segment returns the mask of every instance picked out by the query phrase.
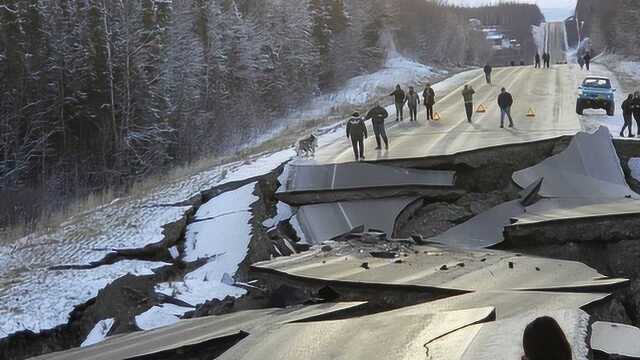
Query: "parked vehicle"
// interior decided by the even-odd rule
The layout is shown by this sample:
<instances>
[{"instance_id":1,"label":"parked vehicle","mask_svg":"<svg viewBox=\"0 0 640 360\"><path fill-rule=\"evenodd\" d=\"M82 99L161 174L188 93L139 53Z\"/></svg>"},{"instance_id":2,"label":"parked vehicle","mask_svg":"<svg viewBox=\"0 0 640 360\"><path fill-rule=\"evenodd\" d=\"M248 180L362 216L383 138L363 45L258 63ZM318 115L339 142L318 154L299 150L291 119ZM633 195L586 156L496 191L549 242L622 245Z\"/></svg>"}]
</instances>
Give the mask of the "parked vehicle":
<instances>
[{"instance_id":1,"label":"parked vehicle","mask_svg":"<svg viewBox=\"0 0 640 360\"><path fill-rule=\"evenodd\" d=\"M584 109L602 109L606 110L608 116L614 116L615 110L615 101L614 94L616 90L612 86L610 79L603 77L591 76L586 78L585 78L582 84L579 88L580 92L577 99L576 110L577 114L582 115Z\"/></svg>"}]
</instances>

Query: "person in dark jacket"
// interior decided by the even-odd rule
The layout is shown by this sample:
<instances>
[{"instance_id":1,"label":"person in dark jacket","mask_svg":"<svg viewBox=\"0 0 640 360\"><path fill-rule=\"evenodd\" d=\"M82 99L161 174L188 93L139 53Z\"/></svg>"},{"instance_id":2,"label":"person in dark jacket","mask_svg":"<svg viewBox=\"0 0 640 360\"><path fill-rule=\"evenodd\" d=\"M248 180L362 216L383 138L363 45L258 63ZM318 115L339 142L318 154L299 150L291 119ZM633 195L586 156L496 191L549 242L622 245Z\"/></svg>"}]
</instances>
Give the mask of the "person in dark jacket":
<instances>
[{"instance_id":1,"label":"person in dark jacket","mask_svg":"<svg viewBox=\"0 0 640 360\"><path fill-rule=\"evenodd\" d=\"M640 91L636 91L634 94L634 98L631 102L631 107L633 115L634 119L635 117L636 124L640 130Z\"/></svg>"},{"instance_id":2,"label":"person in dark jacket","mask_svg":"<svg viewBox=\"0 0 640 360\"><path fill-rule=\"evenodd\" d=\"M473 95L475 94L475 90L473 89L471 85L465 85L462 94L464 101L467 118L469 123L473 122L472 121L473 109Z\"/></svg>"},{"instance_id":3,"label":"person in dark jacket","mask_svg":"<svg viewBox=\"0 0 640 360\"><path fill-rule=\"evenodd\" d=\"M386 149L390 148L388 138L386 134L385 123L386 118L389 116L388 112L378 103L376 103L375 107L370 110L366 116L366 120L371 119L377 144L376 150L381 150L381 137L384 142Z\"/></svg>"},{"instance_id":4,"label":"person in dark jacket","mask_svg":"<svg viewBox=\"0 0 640 360\"><path fill-rule=\"evenodd\" d=\"M484 71L487 84L491 84L491 80L492 66L487 63L484 67Z\"/></svg>"},{"instance_id":5,"label":"person in dark jacket","mask_svg":"<svg viewBox=\"0 0 640 360\"><path fill-rule=\"evenodd\" d=\"M501 88L501 93L498 97L498 104L501 110L501 123L500 127L504 129L504 119L507 115L509 119L509 127L511 128L514 126L513 121L511 114L511 107L513 104L513 98L511 94L507 92L505 88Z\"/></svg>"},{"instance_id":6,"label":"person in dark jacket","mask_svg":"<svg viewBox=\"0 0 640 360\"><path fill-rule=\"evenodd\" d=\"M396 109L396 121L403 121L403 112L404 104L406 99L406 95L404 91L402 89L400 85L396 85L396 90L389 95L390 96L394 96L394 98Z\"/></svg>"},{"instance_id":7,"label":"person in dark jacket","mask_svg":"<svg viewBox=\"0 0 640 360\"><path fill-rule=\"evenodd\" d=\"M585 69L584 68L585 63L584 61L584 57L582 56L578 56L578 65L579 65L581 70Z\"/></svg>"},{"instance_id":8,"label":"person in dark jacket","mask_svg":"<svg viewBox=\"0 0 640 360\"><path fill-rule=\"evenodd\" d=\"M417 110L418 106L420 103L420 97L415 91L414 87L409 87L409 92L407 93L406 100L410 113L410 121L413 122L417 121Z\"/></svg>"},{"instance_id":9,"label":"person in dark jacket","mask_svg":"<svg viewBox=\"0 0 640 360\"><path fill-rule=\"evenodd\" d=\"M435 104L435 92L432 87L430 83L427 83L425 90L423 92L423 102L426 108L427 117L427 121L432 120L433 120L433 108Z\"/></svg>"},{"instance_id":10,"label":"person in dark jacket","mask_svg":"<svg viewBox=\"0 0 640 360\"><path fill-rule=\"evenodd\" d=\"M347 137L351 140L356 161L363 160L365 159L364 152L364 139L368 138L367 128L363 119L357 111L352 116L352 118L347 122L346 133Z\"/></svg>"},{"instance_id":11,"label":"person in dark jacket","mask_svg":"<svg viewBox=\"0 0 640 360\"><path fill-rule=\"evenodd\" d=\"M590 71L591 55L587 52L584 56L583 58L585 65L587 71Z\"/></svg>"},{"instance_id":12,"label":"person in dark jacket","mask_svg":"<svg viewBox=\"0 0 640 360\"><path fill-rule=\"evenodd\" d=\"M628 137L630 138L635 137L633 133L633 104L634 96L633 94L629 94L628 98L623 102L621 107L623 112L624 125L620 133L620 137L624 137L624 133L625 129L628 129Z\"/></svg>"},{"instance_id":13,"label":"person in dark jacket","mask_svg":"<svg viewBox=\"0 0 640 360\"><path fill-rule=\"evenodd\" d=\"M550 68L550 61L551 57L549 53L545 52L543 55L544 67L546 68Z\"/></svg>"},{"instance_id":14,"label":"person in dark jacket","mask_svg":"<svg viewBox=\"0 0 640 360\"><path fill-rule=\"evenodd\" d=\"M539 53L536 53L535 58L535 68L540 68L541 66L541 59Z\"/></svg>"}]
</instances>

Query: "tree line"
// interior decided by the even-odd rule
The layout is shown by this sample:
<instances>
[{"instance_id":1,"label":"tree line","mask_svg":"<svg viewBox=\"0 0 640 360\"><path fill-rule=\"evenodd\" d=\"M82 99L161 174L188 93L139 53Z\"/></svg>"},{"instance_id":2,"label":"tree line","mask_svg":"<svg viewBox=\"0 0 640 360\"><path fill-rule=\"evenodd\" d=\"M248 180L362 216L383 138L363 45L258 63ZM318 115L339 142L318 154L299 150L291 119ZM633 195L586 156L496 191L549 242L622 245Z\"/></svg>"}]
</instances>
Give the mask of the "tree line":
<instances>
[{"instance_id":1,"label":"tree line","mask_svg":"<svg viewBox=\"0 0 640 360\"><path fill-rule=\"evenodd\" d=\"M0 225L30 220L46 210L63 206L68 200L106 189L123 189L141 179L180 164L229 153L269 131L290 112L314 96L336 89L351 77L376 70L384 64L387 47L383 38L388 33L403 54L425 63L458 64L478 64L486 60L489 50L482 35L470 29L467 18L493 12L491 8L472 10L448 6L440 1L404 0L4 0L0 6L0 199ZM501 9L522 21L512 19L509 25L538 21L526 5L501 5Z\"/></svg>"},{"instance_id":2,"label":"tree line","mask_svg":"<svg viewBox=\"0 0 640 360\"><path fill-rule=\"evenodd\" d=\"M576 13L583 37L590 36L592 48L594 52L600 52L606 50L616 53L638 57L640 54L640 38L638 35L640 32L640 2L633 0L609 0L605 1L591 0L579 0L577 4Z\"/></svg>"}]
</instances>

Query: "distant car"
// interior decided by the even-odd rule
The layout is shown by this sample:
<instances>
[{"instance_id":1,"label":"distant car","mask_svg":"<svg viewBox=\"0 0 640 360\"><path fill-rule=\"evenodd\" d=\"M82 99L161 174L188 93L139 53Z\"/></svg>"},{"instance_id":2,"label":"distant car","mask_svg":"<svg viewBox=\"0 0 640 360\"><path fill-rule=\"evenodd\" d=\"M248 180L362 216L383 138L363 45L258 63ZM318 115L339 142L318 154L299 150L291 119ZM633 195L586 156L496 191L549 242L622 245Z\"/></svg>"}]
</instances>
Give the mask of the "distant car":
<instances>
[{"instance_id":1,"label":"distant car","mask_svg":"<svg viewBox=\"0 0 640 360\"><path fill-rule=\"evenodd\" d=\"M606 110L608 116L614 116L615 110L615 103L614 94L616 90L612 86L610 79L602 77L591 76L584 79L583 83L579 88L580 92L577 99L576 110L577 114L582 115L584 109L602 109Z\"/></svg>"}]
</instances>

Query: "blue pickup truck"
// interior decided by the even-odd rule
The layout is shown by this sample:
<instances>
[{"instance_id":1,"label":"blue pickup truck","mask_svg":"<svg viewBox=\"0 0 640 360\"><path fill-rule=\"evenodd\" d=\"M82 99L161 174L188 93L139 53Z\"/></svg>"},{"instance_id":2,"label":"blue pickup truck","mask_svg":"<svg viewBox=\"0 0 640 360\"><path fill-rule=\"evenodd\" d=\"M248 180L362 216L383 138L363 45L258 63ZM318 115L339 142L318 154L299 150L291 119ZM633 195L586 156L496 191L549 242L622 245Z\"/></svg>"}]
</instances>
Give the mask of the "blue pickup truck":
<instances>
[{"instance_id":1,"label":"blue pickup truck","mask_svg":"<svg viewBox=\"0 0 640 360\"><path fill-rule=\"evenodd\" d=\"M608 116L614 116L615 110L615 103L614 94L616 90L612 86L610 79L603 77L590 76L584 79L583 83L579 88L580 91L577 99L576 110L577 114L582 115L584 109L605 109Z\"/></svg>"}]
</instances>

